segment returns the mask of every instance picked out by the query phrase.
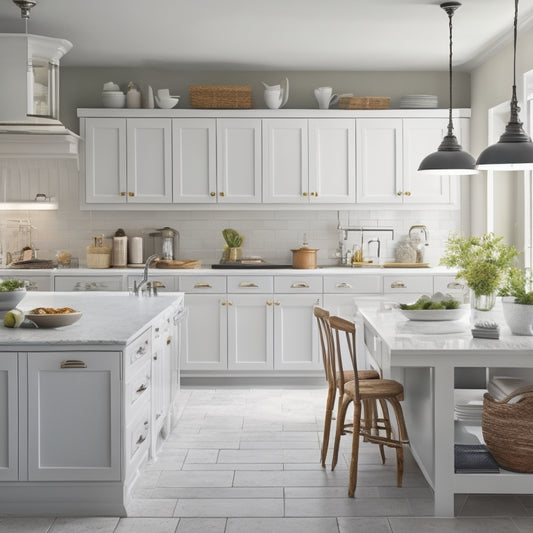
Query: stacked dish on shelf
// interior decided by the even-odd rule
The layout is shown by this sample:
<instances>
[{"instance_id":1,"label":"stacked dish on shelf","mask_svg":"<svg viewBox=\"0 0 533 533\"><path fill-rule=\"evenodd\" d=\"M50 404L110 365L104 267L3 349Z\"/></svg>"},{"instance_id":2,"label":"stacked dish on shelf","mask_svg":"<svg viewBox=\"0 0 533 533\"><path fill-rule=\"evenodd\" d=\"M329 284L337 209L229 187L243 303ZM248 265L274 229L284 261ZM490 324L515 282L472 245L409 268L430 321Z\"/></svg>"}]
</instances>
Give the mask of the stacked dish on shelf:
<instances>
[{"instance_id":1,"label":"stacked dish on shelf","mask_svg":"<svg viewBox=\"0 0 533 533\"><path fill-rule=\"evenodd\" d=\"M104 107L109 108L124 108L126 101L126 95L121 91L119 86L112 82L106 82L103 87L102 96L102 103Z\"/></svg>"},{"instance_id":2,"label":"stacked dish on shelf","mask_svg":"<svg viewBox=\"0 0 533 533\"><path fill-rule=\"evenodd\" d=\"M482 412L483 406L483 395L488 391L485 389L455 389L455 415L456 419L463 422L477 425L481 425Z\"/></svg>"},{"instance_id":3,"label":"stacked dish on shelf","mask_svg":"<svg viewBox=\"0 0 533 533\"><path fill-rule=\"evenodd\" d=\"M407 95L400 98L400 108L414 109L419 108L438 108L438 97L435 95Z\"/></svg>"}]
</instances>

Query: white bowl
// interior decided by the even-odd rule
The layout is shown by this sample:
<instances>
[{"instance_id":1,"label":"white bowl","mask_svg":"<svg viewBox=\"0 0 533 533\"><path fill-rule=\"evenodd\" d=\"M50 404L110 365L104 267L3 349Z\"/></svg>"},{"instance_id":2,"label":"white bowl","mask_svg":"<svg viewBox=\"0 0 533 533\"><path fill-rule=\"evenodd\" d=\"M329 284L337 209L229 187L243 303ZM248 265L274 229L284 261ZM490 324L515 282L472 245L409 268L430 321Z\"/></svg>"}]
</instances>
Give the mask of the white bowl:
<instances>
[{"instance_id":1,"label":"white bowl","mask_svg":"<svg viewBox=\"0 0 533 533\"><path fill-rule=\"evenodd\" d=\"M120 91L119 93L112 91L103 91L102 94L102 102L104 107L109 108L124 108L126 101L126 95Z\"/></svg>"},{"instance_id":2,"label":"white bowl","mask_svg":"<svg viewBox=\"0 0 533 533\"><path fill-rule=\"evenodd\" d=\"M0 291L0 310L9 310L17 306L18 303L25 297L26 293L26 288L21 288L10 291Z\"/></svg>"},{"instance_id":3,"label":"white bowl","mask_svg":"<svg viewBox=\"0 0 533 533\"><path fill-rule=\"evenodd\" d=\"M410 310L400 309L400 312L410 320L419 321L448 321L461 319L469 310L468 308L456 308L458 309L417 310Z\"/></svg>"},{"instance_id":4,"label":"white bowl","mask_svg":"<svg viewBox=\"0 0 533 533\"><path fill-rule=\"evenodd\" d=\"M36 314L26 313L24 317L32 321L40 328L51 328L67 326L77 322L81 318L82 314L81 312L72 312L74 313L56 314Z\"/></svg>"},{"instance_id":5,"label":"white bowl","mask_svg":"<svg viewBox=\"0 0 533 533\"><path fill-rule=\"evenodd\" d=\"M157 96L155 96L155 100L159 108L166 109L170 109L177 105L179 101L180 96L170 96L172 97L162 99Z\"/></svg>"}]
</instances>

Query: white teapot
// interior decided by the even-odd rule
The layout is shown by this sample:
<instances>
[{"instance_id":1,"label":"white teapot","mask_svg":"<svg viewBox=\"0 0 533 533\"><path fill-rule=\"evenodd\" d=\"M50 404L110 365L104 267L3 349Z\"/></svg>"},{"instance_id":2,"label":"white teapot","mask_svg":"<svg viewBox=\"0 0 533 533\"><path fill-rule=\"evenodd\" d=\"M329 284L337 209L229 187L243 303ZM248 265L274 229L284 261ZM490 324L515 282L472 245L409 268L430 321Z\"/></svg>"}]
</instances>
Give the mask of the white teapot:
<instances>
[{"instance_id":1,"label":"white teapot","mask_svg":"<svg viewBox=\"0 0 533 533\"><path fill-rule=\"evenodd\" d=\"M265 102L266 106L270 109L277 109L283 107L286 103L288 99L289 93L289 83L288 78L285 78L285 85L284 89L281 85L276 85L270 86L263 82L262 83L265 88L264 95Z\"/></svg>"},{"instance_id":2,"label":"white teapot","mask_svg":"<svg viewBox=\"0 0 533 533\"><path fill-rule=\"evenodd\" d=\"M318 103L320 109L329 109L330 105L334 105L339 99L339 95L335 94L332 94L332 87L321 87L314 90L314 93Z\"/></svg>"}]
</instances>

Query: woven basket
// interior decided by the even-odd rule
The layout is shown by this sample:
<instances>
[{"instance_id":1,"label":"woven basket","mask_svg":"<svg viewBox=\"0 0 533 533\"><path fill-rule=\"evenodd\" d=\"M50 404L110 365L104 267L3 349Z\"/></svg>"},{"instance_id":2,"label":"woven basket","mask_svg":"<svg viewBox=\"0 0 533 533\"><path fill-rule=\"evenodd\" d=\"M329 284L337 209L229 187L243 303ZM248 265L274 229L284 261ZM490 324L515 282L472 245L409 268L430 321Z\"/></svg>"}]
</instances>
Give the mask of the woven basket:
<instances>
[{"instance_id":1,"label":"woven basket","mask_svg":"<svg viewBox=\"0 0 533 533\"><path fill-rule=\"evenodd\" d=\"M215 86L189 86L190 99L192 108L205 109L248 109L252 108L252 90L251 86L240 86L219 85Z\"/></svg>"},{"instance_id":2,"label":"woven basket","mask_svg":"<svg viewBox=\"0 0 533 533\"><path fill-rule=\"evenodd\" d=\"M86 247L87 264L87 268L110 268L111 264L111 259L112 247L96 247L90 245Z\"/></svg>"},{"instance_id":3,"label":"woven basket","mask_svg":"<svg viewBox=\"0 0 533 533\"><path fill-rule=\"evenodd\" d=\"M345 97L341 97L339 100L339 109L388 109L390 106L390 97L377 97L373 96L367 97Z\"/></svg>"},{"instance_id":4,"label":"woven basket","mask_svg":"<svg viewBox=\"0 0 533 533\"><path fill-rule=\"evenodd\" d=\"M494 400L490 394L485 393L483 402L482 421L482 431L486 446L501 467L508 470L526 473L533 473L533 386L528 386L515 391L500 402ZM509 401L518 396L522 396L516 403L509 403Z\"/></svg>"}]
</instances>

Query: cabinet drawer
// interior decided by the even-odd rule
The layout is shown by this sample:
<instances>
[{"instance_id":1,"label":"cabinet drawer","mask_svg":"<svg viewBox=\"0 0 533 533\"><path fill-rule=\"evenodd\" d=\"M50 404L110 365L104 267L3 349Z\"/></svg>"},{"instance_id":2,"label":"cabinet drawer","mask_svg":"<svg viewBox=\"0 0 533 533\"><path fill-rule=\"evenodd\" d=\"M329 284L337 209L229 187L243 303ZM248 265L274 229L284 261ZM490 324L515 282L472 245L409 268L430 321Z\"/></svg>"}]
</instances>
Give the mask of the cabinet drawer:
<instances>
[{"instance_id":1,"label":"cabinet drawer","mask_svg":"<svg viewBox=\"0 0 533 533\"><path fill-rule=\"evenodd\" d=\"M420 293L429 295L433 294L433 277L429 275L415 276L401 276L385 275L383 281L383 290L384 294Z\"/></svg>"},{"instance_id":2,"label":"cabinet drawer","mask_svg":"<svg viewBox=\"0 0 533 533\"><path fill-rule=\"evenodd\" d=\"M54 281L54 291L123 291L123 280L122 276L63 276L55 276Z\"/></svg>"},{"instance_id":3,"label":"cabinet drawer","mask_svg":"<svg viewBox=\"0 0 533 533\"><path fill-rule=\"evenodd\" d=\"M140 371L125 385L126 393L125 397L126 407L126 421L130 420L135 417L135 412L142 403L145 398L149 398L151 385L151 361L147 360Z\"/></svg>"},{"instance_id":4,"label":"cabinet drawer","mask_svg":"<svg viewBox=\"0 0 533 533\"><path fill-rule=\"evenodd\" d=\"M52 279L50 275L40 276L34 276L18 275L14 276L10 275L8 276L1 276L5 279L21 280L26 281L26 290L31 291L48 291L52 290L52 285L51 281Z\"/></svg>"},{"instance_id":5,"label":"cabinet drawer","mask_svg":"<svg viewBox=\"0 0 533 533\"><path fill-rule=\"evenodd\" d=\"M434 292L440 292L454 294L462 294L468 290L467 284L465 280L461 279L457 279L452 275L447 275L443 276L434 276Z\"/></svg>"},{"instance_id":6,"label":"cabinet drawer","mask_svg":"<svg viewBox=\"0 0 533 533\"><path fill-rule=\"evenodd\" d=\"M277 276L274 280L274 291L277 293L296 293L300 294L311 293L322 293L322 276Z\"/></svg>"},{"instance_id":7,"label":"cabinet drawer","mask_svg":"<svg viewBox=\"0 0 533 533\"><path fill-rule=\"evenodd\" d=\"M165 287L159 287L157 291L166 292L173 292L177 291L178 283L178 276L159 276L156 274L150 274L147 279L151 282L158 281L162 283ZM142 274L138 276L127 276L127 285L128 289L133 289L134 281L136 281L138 285L143 278Z\"/></svg>"},{"instance_id":8,"label":"cabinet drawer","mask_svg":"<svg viewBox=\"0 0 533 533\"><path fill-rule=\"evenodd\" d=\"M339 293L348 294L352 293L367 294L381 294L382 290L382 277L379 275L348 275L344 276L324 276L324 293Z\"/></svg>"},{"instance_id":9,"label":"cabinet drawer","mask_svg":"<svg viewBox=\"0 0 533 533\"><path fill-rule=\"evenodd\" d=\"M203 277L189 276L181 276L179 282L180 290L187 293L226 293L226 276L207 276Z\"/></svg>"},{"instance_id":10,"label":"cabinet drawer","mask_svg":"<svg viewBox=\"0 0 533 533\"><path fill-rule=\"evenodd\" d=\"M125 358L125 370L127 378L135 374L144 363L144 361L150 360L152 349L152 333L151 328L148 328L126 347Z\"/></svg>"},{"instance_id":11,"label":"cabinet drawer","mask_svg":"<svg viewBox=\"0 0 533 533\"><path fill-rule=\"evenodd\" d=\"M147 449L150 441L150 404L146 402L141 413L140 417L135 420L126 430L126 441L127 445L126 458L128 462L133 461L140 452Z\"/></svg>"},{"instance_id":12,"label":"cabinet drawer","mask_svg":"<svg viewBox=\"0 0 533 533\"><path fill-rule=\"evenodd\" d=\"M273 293L273 276L229 276L227 282L228 288L228 292L233 293Z\"/></svg>"}]
</instances>

